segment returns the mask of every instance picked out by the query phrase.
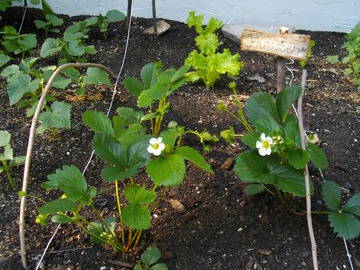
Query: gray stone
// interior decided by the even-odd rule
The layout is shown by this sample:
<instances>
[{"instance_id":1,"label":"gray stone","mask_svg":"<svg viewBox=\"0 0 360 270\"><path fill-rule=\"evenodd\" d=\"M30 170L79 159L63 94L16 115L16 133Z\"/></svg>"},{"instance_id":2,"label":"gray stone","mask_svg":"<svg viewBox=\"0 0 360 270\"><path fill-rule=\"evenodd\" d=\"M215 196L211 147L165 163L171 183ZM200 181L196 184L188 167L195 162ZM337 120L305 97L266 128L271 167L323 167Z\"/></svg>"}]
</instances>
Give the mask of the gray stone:
<instances>
[{"instance_id":1,"label":"gray stone","mask_svg":"<svg viewBox=\"0 0 360 270\"><path fill-rule=\"evenodd\" d=\"M240 36L244 29L249 29L267 32L278 34L281 26L262 25L244 24L225 24L222 28L222 32L223 32L225 36L234 41L235 43L240 44ZM289 33L294 32L296 28L287 26L289 29Z\"/></svg>"}]
</instances>

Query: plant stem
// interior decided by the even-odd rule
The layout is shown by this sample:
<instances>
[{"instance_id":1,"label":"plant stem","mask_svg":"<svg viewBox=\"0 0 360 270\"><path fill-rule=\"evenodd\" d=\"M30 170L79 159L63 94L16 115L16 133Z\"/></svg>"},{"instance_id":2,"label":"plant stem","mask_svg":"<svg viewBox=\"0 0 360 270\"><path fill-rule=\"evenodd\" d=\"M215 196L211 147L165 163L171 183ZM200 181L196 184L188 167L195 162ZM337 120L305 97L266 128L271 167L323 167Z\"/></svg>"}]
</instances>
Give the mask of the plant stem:
<instances>
[{"instance_id":1,"label":"plant stem","mask_svg":"<svg viewBox=\"0 0 360 270\"><path fill-rule=\"evenodd\" d=\"M138 233L137 238L136 236L136 240L133 246L133 250L134 249L137 247L138 243L141 238L142 232L142 231L141 229Z\"/></svg>"},{"instance_id":2,"label":"plant stem","mask_svg":"<svg viewBox=\"0 0 360 270\"><path fill-rule=\"evenodd\" d=\"M17 186L12 177L10 171L10 167L9 167L7 162L6 160L2 160L2 162L4 169L6 175L9 183L10 185L14 190L17 189Z\"/></svg>"},{"instance_id":3,"label":"plant stem","mask_svg":"<svg viewBox=\"0 0 360 270\"><path fill-rule=\"evenodd\" d=\"M311 208L311 194L309 174L308 165L306 164L304 171L305 184L306 192L306 198L307 218L308 228L311 245L313 265L314 270L318 270L319 268L317 256L317 247L312 223ZM302 108L302 104L306 83L307 72L304 68L302 75L302 80L301 84L302 90L301 94L298 100L297 112L298 118L298 124L300 132L301 142L301 148L306 151L306 141L305 132L303 124Z\"/></svg>"},{"instance_id":4,"label":"plant stem","mask_svg":"<svg viewBox=\"0 0 360 270\"><path fill-rule=\"evenodd\" d=\"M131 228L129 228L127 245L126 246L124 250L126 253L130 248L132 240L132 234L133 232Z\"/></svg>"},{"instance_id":5,"label":"plant stem","mask_svg":"<svg viewBox=\"0 0 360 270\"><path fill-rule=\"evenodd\" d=\"M121 236L122 242L124 245L125 241L124 230L124 226L122 217L121 206L119 192L118 181L115 181L115 189L117 204L119 217L120 219L120 224Z\"/></svg>"}]
</instances>

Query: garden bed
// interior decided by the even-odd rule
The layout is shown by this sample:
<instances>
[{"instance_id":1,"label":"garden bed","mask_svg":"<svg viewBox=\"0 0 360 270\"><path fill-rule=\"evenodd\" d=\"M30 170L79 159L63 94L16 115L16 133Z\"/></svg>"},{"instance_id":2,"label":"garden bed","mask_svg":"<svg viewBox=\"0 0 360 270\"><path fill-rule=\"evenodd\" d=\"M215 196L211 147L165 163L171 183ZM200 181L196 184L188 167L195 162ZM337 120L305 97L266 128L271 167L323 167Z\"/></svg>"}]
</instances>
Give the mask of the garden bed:
<instances>
[{"instance_id":1,"label":"garden bed","mask_svg":"<svg viewBox=\"0 0 360 270\"><path fill-rule=\"evenodd\" d=\"M180 187L167 189L152 221L152 228L144 234L140 249L154 243L163 252L163 261L169 265L169 269L235 269L288 269L311 269L311 252L305 216L295 215L266 193L249 197L242 192L245 185L240 182L225 161L247 148L241 142L230 145L221 140L206 156L216 175L211 176L189 164L186 181ZM349 196L360 190L359 152L360 148L360 114L355 111L360 104L360 94L344 75L341 69L330 65L325 59L330 54L345 54L341 48L345 36L339 33L319 32L307 32L316 43L307 68L309 74L304 102L305 128L318 134L323 148L328 157L330 166L324 173L325 179L335 181L343 187L345 196ZM40 187L47 175L64 165L73 164L83 169L91 153L92 134L82 121L82 113L89 109L105 111L111 99L112 87L98 87L91 90L84 100L73 101L72 118L72 129L62 131L56 139L46 135L36 136L31 171L30 192L52 200ZM128 76L138 76L140 70L147 63L161 60L166 68L180 67L187 56L195 47L194 40L196 33L181 22L169 21L172 28L158 39L141 33L153 23L150 19L134 18L131 30L129 49L122 79ZM189 128L208 131L217 135L231 124L241 133L239 125L225 113L216 111L218 101L228 102L232 93L227 86L229 79L222 79L212 89L206 89L202 83L187 84L170 97L171 107L165 122L173 120ZM67 266L71 269L125 269L118 262L134 262L139 254L131 254L126 258L113 254L111 250L92 245L76 227L64 225L58 233L44 261L45 269L64 269L55 266ZM0 174L0 269L21 269L17 224L19 200L17 193L10 189L3 174ZM275 62L274 57L252 52L240 52L246 67L236 80L239 94L247 96L259 90L275 93ZM343 241L333 233L325 216L313 217L316 239L318 244L320 269L350 269ZM99 52L90 58L91 62L102 63L115 73L119 71L126 38L126 21L110 25L107 41L96 31L90 32L89 43L94 45ZM25 117L25 112L9 104L4 80L0 84L0 103L1 113L0 130L7 129L12 135L12 140L16 155L25 154L31 120ZM27 235L30 263L32 269L55 228L55 224L44 228L35 223L39 203L29 200L27 210ZM95 156L86 174L89 184L101 188L109 187L100 178L100 171L104 164ZM113 111L120 106L135 107L136 101L120 84ZM21 19L23 9L13 8L3 15L2 23L17 26ZM324 209L319 193L320 174L314 168L311 172L316 189L313 200L316 210ZM103 206L107 212L115 211L116 203L110 191L94 202ZM29 9L23 32L36 32L32 22L41 13ZM360 240L347 242L355 260L360 260ZM220 34L223 45L234 53L239 52L239 46ZM181 214L169 205L169 199L179 200L187 210ZM186 135L185 142L201 151L201 146L196 138ZM265 79L264 84L248 79L256 73ZM13 170L19 185L22 174L21 167ZM71 95L59 91L59 99L73 100ZM304 200L294 200L296 207L305 209ZM296 72L295 83L299 83L300 72ZM66 25L78 18L66 18ZM39 55L39 47L33 54ZM38 32L38 39L44 40Z\"/></svg>"}]
</instances>

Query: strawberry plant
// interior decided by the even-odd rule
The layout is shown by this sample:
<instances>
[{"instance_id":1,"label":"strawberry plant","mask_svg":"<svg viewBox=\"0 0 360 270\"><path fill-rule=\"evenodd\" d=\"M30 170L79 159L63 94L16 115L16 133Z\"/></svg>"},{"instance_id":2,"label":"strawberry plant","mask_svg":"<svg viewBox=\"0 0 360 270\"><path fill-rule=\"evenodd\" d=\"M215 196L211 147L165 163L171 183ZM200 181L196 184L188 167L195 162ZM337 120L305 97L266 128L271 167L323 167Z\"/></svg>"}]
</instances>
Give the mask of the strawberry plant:
<instances>
[{"instance_id":1,"label":"strawberry plant","mask_svg":"<svg viewBox=\"0 0 360 270\"><path fill-rule=\"evenodd\" d=\"M275 99L269 93L259 92L255 93L249 98L245 107L245 111L250 124L253 126L252 131L242 135L241 140L245 145L249 146L252 150L241 153L236 157L236 162L234 170L241 181L250 184L245 188L245 192L249 194L255 194L267 190L274 194L273 190L268 187L273 187L280 198L286 197L290 194L301 197L305 197L305 187L303 170L306 164L311 161L315 167L323 169L328 166L327 158L321 149L314 144L308 143L306 150L302 150L300 144L300 132L298 126L297 118L293 115L289 113L292 103L299 97L301 90L300 86L285 87Z\"/></svg>"},{"instance_id":2,"label":"strawberry plant","mask_svg":"<svg viewBox=\"0 0 360 270\"><path fill-rule=\"evenodd\" d=\"M211 18L207 26L203 28L203 15L195 16L195 12L191 11L187 19L187 24L190 28L194 27L198 35L195 39L196 44L199 50L193 50L188 56L185 61L185 64L191 66L194 71L189 72L187 75L190 81L194 82L200 80L204 82L207 87L212 87L222 74L232 77L238 75L243 67L243 64L240 60L240 55L238 54L232 55L229 49L224 49L223 52L218 52L219 45L219 40L215 32L222 27L222 22L214 18Z\"/></svg>"},{"instance_id":3,"label":"strawberry plant","mask_svg":"<svg viewBox=\"0 0 360 270\"><path fill-rule=\"evenodd\" d=\"M360 234L360 193L357 193L350 198L345 204L341 206L341 188L335 182L329 181L325 181L322 186L322 195L326 205L329 211L323 212L328 215L329 222L335 233L342 237L346 239L352 239L358 237Z\"/></svg>"},{"instance_id":4,"label":"strawberry plant","mask_svg":"<svg viewBox=\"0 0 360 270\"><path fill-rule=\"evenodd\" d=\"M105 39L107 39L107 35L108 27L110 23L119 22L123 20L124 20L125 16L123 13L117 10L111 10L107 12L105 16L100 15L97 17L97 21L95 25L96 26L98 27L100 31L104 36Z\"/></svg>"},{"instance_id":5,"label":"strawberry plant","mask_svg":"<svg viewBox=\"0 0 360 270\"><path fill-rule=\"evenodd\" d=\"M23 165L25 160L25 156L20 156L14 157L12 145L11 147L11 135L8 131L4 130L0 130L0 159L1 163L0 168L0 173L5 173L9 183L12 188L15 189L17 188L16 184L11 175L11 168L18 166Z\"/></svg>"},{"instance_id":6,"label":"strawberry plant","mask_svg":"<svg viewBox=\"0 0 360 270\"><path fill-rule=\"evenodd\" d=\"M155 100L159 103L156 111L151 111L147 114L130 108L121 107L116 110L117 114L111 118L100 112L88 111L83 114L83 120L95 133L93 141L94 153L107 163L106 167L102 169L101 176L105 181L115 186L114 194L117 202L117 213L103 218L96 209L93 200L97 194L96 188L89 186L80 171L74 166L65 166L48 176L48 181L42 185L48 190L57 189L65 193L62 198L47 203L40 208L38 217L39 223L45 224L49 214L53 222L62 223L74 223L90 236L90 240L96 243L106 243L118 252L125 252L137 246L143 231L151 227L151 213L156 207L159 201L157 194L158 190L162 187L176 186L182 183L186 174L185 161L189 161L208 173L214 174L211 167L199 153L191 147L182 145L181 139L185 128L172 125L162 130L161 122L169 106L166 97L174 90L185 82L184 75L187 69L183 67L178 70L171 69L164 71L153 64L147 64L142 71L142 83L134 78L127 80L126 84L130 92L138 97L138 105L142 108L151 108ZM142 168L146 169L146 173L152 181L151 187L136 178ZM80 213L86 209L92 211L97 220L90 220ZM149 120L151 124L150 131L146 124Z\"/></svg>"},{"instance_id":7,"label":"strawberry plant","mask_svg":"<svg viewBox=\"0 0 360 270\"><path fill-rule=\"evenodd\" d=\"M47 14L45 15L46 21L38 20L34 20L35 26L39 29L43 29L45 32L45 37L47 37L49 32L49 31L53 33L60 33L60 30L54 27L58 27L64 24L64 23L63 19L60 18L53 14Z\"/></svg>"},{"instance_id":8,"label":"strawberry plant","mask_svg":"<svg viewBox=\"0 0 360 270\"><path fill-rule=\"evenodd\" d=\"M36 47L37 43L37 39L35 34L19 34L16 29L12 26L4 26L1 32L2 40L1 39L1 44L6 52L8 53L12 53L16 55L20 54L24 55L31 50Z\"/></svg>"},{"instance_id":9,"label":"strawberry plant","mask_svg":"<svg viewBox=\"0 0 360 270\"><path fill-rule=\"evenodd\" d=\"M166 264L162 263L158 263L161 257L161 253L159 249L157 247L151 246L150 245L144 252L141 256L139 261L138 261L133 270L167 270L168 268Z\"/></svg>"}]
</instances>

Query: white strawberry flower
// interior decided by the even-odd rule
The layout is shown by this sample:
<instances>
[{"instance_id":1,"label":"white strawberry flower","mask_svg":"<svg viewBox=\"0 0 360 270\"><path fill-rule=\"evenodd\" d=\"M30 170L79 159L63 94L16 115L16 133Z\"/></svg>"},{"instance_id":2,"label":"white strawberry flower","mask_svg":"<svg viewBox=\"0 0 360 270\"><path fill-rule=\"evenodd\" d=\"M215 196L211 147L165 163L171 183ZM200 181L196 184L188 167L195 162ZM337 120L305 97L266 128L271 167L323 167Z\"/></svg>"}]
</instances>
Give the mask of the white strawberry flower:
<instances>
[{"instance_id":1,"label":"white strawberry flower","mask_svg":"<svg viewBox=\"0 0 360 270\"><path fill-rule=\"evenodd\" d=\"M149 140L149 144L150 144L147 149L148 152L158 157L165 148L165 144L162 142L162 138L160 137L156 138L152 138Z\"/></svg>"},{"instance_id":2,"label":"white strawberry flower","mask_svg":"<svg viewBox=\"0 0 360 270\"><path fill-rule=\"evenodd\" d=\"M270 155L272 151L270 146L274 144L272 139L271 137L267 137L263 132L260 137L260 140L256 142L256 148L258 149L259 155L263 156Z\"/></svg>"}]
</instances>

